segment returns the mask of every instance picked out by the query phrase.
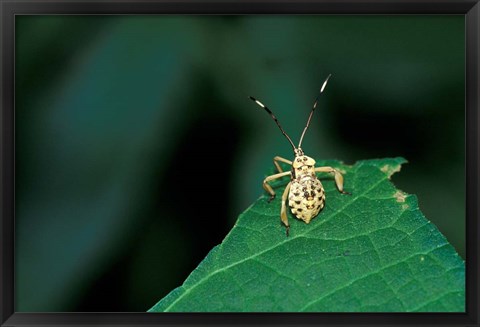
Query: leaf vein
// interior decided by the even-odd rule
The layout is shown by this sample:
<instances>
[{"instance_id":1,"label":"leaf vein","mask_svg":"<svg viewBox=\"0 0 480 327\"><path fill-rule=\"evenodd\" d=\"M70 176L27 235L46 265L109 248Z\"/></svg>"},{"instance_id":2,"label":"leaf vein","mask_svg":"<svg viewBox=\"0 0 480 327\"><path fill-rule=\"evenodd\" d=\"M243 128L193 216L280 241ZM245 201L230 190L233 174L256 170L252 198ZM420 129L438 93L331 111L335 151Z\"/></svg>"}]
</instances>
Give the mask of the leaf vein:
<instances>
[{"instance_id":1,"label":"leaf vein","mask_svg":"<svg viewBox=\"0 0 480 327\"><path fill-rule=\"evenodd\" d=\"M292 236L286 240L279 243L271 247L269 247L257 253L232 263L224 267L220 268L215 271L211 272L198 281L188 289L184 288L184 292L177 297L170 305L166 307L164 311L168 311L185 296L197 287L214 275L237 265L268 252L284 244L292 241L306 234L297 234L299 235ZM348 202L341 208L340 208L327 219L323 221L316 227L311 230L316 230L320 228L325 222L329 221L339 213L352 204L356 202L359 197L358 196ZM375 183L374 183L368 188L363 191L359 196L363 194L367 193L373 189L382 182L389 178L386 176ZM356 174L353 174L354 178L353 184L355 185L356 179ZM355 170L357 171L362 165L361 165Z\"/></svg>"},{"instance_id":2,"label":"leaf vein","mask_svg":"<svg viewBox=\"0 0 480 327\"><path fill-rule=\"evenodd\" d=\"M310 302L305 305L300 311L304 311L309 307L319 302L325 298L337 292L350 286L358 281L379 273L384 270L404 262L416 256L421 255L426 255L438 248L447 244L442 244L442 245L434 248L426 252L422 253L418 253L412 254L397 261L391 264L381 267L355 279L327 293L321 297Z\"/></svg>"}]
</instances>

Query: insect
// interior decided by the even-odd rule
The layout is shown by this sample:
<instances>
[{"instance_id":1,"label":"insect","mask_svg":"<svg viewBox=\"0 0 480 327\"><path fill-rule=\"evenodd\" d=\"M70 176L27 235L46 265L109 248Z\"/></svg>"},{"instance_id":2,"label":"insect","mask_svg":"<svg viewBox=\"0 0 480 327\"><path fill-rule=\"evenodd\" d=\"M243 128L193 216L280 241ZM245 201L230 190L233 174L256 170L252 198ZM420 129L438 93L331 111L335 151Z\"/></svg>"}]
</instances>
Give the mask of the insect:
<instances>
[{"instance_id":1,"label":"insect","mask_svg":"<svg viewBox=\"0 0 480 327\"><path fill-rule=\"evenodd\" d=\"M343 194L351 194L343 190L343 175L336 169L329 166L315 167L315 159L305 155L301 147L304 136L309 126L314 112L318 103L319 97L323 92L331 75L331 73L325 80L315 101L297 147L283 129L277 118L268 107L255 98L250 96L249 98L262 108L266 110L276 123L282 133L292 145L295 157L293 161L277 156L273 157L273 162L279 173L266 177L263 182L263 187L270 195L269 203L275 198L276 194L269 182L285 176L290 176L290 181L287 185L283 193L282 197L280 218L286 228L286 234L288 237L290 227L287 216L286 205L287 197L290 210L294 216L308 224L323 208L325 204L325 192L321 181L317 178L316 173L325 172L334 174L335 181L338 191ZM291 171L283 171L278 162L282 162L292 166Z\"/></svg>"}]
</instances>

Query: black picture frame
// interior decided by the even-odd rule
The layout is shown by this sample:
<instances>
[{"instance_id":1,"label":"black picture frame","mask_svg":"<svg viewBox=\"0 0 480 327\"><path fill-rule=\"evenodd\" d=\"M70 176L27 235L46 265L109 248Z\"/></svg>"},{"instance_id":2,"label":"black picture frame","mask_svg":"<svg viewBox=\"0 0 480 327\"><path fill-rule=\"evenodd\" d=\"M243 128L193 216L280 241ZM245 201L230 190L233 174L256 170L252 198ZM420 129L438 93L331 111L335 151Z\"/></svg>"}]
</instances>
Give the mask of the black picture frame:
<instances>
[{"instance_id":1,"label":"black picture frame","mask_svg":"<svg viewBox=\"0 0 480 327\"><path fill-rule=\"evenodd\" d=\"M125 0L112 1L106 0L59 1L45 0L34 1L12 0L0 0L1 32L1 107L2 121L0 139L1 194L0 199L1 216L0 277L0 326L69 326L114 325L124 326L185 325L307 325L311 324L326 325L354 325L358 324L379 325L448 325L452 326L479 325L478 300L480 290L478 281L479 269L478 253L479 247L478 163L479 159L479 89L480 5L478 0L426 0L422 1L408 0L306 0L302 1L288 0L208 0L180 0L176 1L160 0L143 1ZM466 245L466 313L394 313L331 313L327 314L267 313L259 314L215 313L188 314L172 313L165 314L143 313L16 313L14 309L14 230L15 226L14 185L15 178L14 99L14 34L15 16L26 14L88 14L113 15L136 14L346 14L456 14L465 15L466 45L466 194Z\"/></svg>"}]
</instances>

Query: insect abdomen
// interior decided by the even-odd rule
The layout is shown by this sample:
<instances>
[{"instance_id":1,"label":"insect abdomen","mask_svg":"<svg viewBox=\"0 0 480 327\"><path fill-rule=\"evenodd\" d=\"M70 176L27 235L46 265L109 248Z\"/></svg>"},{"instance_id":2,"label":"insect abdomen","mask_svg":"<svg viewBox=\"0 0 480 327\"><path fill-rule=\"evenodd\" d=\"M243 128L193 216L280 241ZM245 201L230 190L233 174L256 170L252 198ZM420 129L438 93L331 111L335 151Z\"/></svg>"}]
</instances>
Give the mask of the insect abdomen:
<instances>
[{"instance_id":1,"label":"insect abdomen","mask_svg":"<svg viewBox=\"0 0 480 327\"><path fill-rule=\"evenodd\" d=\"M306 224L317 215L324 206L325 198L325 193L321 182L316 177L310 176L305 176L302 178L297 178L292 181L291 188L289 194L289 206L292 212L297 218L303 220Z\"/></svg>"}]
</instances>

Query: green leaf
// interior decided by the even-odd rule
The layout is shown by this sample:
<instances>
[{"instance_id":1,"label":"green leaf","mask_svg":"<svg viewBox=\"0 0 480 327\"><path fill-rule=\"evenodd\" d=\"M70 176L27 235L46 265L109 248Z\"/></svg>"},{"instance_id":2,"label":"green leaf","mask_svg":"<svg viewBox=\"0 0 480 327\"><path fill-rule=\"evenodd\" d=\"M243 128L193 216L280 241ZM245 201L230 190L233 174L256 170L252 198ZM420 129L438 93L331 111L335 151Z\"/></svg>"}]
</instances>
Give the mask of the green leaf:
<instances>
[{"instance_id":1,"label":"green leaf","mask_svg":"<svg viewBox=\"0 0 480 327\"><path fill-rule=\"evenodd\" d=\"M284 228L280 223L280 195L270 204L265 195L260 198L240 216L234 227L221 244L213 249L181 286L173 291L149 310L153 312L176 311L277 311L396 312L429 311L441 312L464 311L465 299L464 262L435 226L428 221L418 208L417 198L396 189L390 181L391 174L399 171L402 163L407 162L402 157L361 161L350 167L335 161L318 161L317 165L331 165L344 173L345 187L353 195L343 195L338 192L331 176L321 176L326 192L326 206L314 220L308 225L289 214L290 236L286 237ZM281 194L282 188L277 188L277 194Z\"/></svg>"}]
</instances>

